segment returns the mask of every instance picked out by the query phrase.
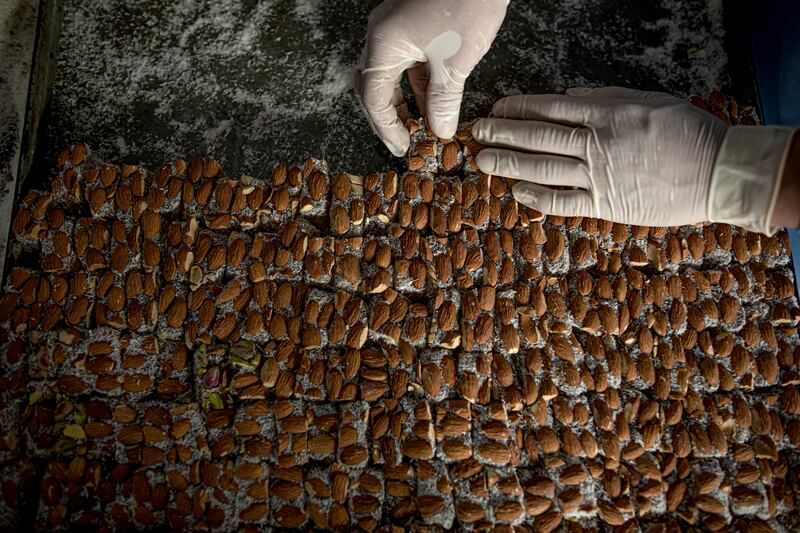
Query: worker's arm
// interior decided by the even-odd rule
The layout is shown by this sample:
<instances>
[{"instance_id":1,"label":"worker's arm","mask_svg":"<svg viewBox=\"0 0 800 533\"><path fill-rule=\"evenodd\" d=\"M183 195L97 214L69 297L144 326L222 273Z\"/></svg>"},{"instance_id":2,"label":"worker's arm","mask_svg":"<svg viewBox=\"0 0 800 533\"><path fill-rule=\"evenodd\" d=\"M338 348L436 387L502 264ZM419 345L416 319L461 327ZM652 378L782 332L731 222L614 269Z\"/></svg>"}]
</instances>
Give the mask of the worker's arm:
<instances>
[{"instance_id":1,"label":"worker's arm","mask_svg":"<svg viewBox=\"0 0 800 533\"><path fill-rule=\"evenodd\" d=\"M800 227L800 133L795 133L787 159L775 210L771 221L772 225L781 227L794 228Z\"/></svg>"},{"instance_id":2,"label":"worker's arm","mask_svg":"<svg viewBox=\"0 0 800 533\"><path fill-rule=\"evenodd\" d=\"M514 196L521 202L547 214L597 217L617 222L647 226L674 226L709 221L735 224L757 232L772 233L775 225L785 223L782 192L784 172L791 172L790 145L795 130L786 127L726 126L723 122L683 100L664 94L613 87L597 89L574 89L563 95L539 95L506 97L495 104L491 118L478 121L472 131L478 141L491 146L477 156L478 166L485 172L523 180L514 187Z\"/></svg>"},{"instance_id":3,"label":"worker's arm","mask_svg":"<svg viewBox=\"0 0 800 533\"><path fill-rule=\"evenodd\" d=\"M404 103L400 83L403 73L408 71L409 81L420 109L434 133L441 138L449 138L455 134L466 79L491 45L503 21L509 0L385 0L370 15L367 37L360 67L354 73L354 89L373 129L395 156L402 156L407 151L410 141L409 134L401 119Z\"/></svg>"}]
</instances>

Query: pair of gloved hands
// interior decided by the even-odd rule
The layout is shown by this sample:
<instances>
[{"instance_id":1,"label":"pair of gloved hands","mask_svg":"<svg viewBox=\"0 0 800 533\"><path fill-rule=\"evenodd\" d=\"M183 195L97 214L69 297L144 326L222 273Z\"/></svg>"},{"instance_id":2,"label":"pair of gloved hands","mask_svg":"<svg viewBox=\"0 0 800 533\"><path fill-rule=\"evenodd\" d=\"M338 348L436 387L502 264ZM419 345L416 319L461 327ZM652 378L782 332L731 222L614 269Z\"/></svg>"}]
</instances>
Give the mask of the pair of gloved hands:
<instances>
[{"instance_id":1,"label":"pair of gloved hands","mask_svg":"<svg viewBox=\"0 0 800 533\"><path fill-rule=\"evenodd\" d=\"M792 129L727 127L722 121L682 100L667 94L611 87L597 89L575 88L562 95L528 95L503 98L494 105L491 117L478 121L472 128L473 137L490 148L481 151L476 162L483 172L523 180L512 189L517 200L546 214L603 218L617 222L647 226L673 226L709 221L728 222L766 233L773 231L770 222ZM414 94L433 132L442 139L455 135L466 78L490 47L505 17L508 0L385 0L371 14L363 63L355 75L355 90L372 127L396 157L404 155L410 145L409 133L400 118L404 104L399 82L406 71ZM765 184L765 174L774 179Z\"/></svg>"}]
</instances>

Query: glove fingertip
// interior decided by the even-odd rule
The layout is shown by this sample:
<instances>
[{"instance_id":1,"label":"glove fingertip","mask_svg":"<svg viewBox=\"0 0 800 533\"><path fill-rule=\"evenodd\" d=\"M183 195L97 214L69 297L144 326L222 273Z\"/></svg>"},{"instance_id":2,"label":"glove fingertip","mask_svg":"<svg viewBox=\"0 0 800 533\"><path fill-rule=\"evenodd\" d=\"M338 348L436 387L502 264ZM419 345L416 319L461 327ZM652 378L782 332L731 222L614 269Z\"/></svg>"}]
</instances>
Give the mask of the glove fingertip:
<instances>
[{"instance_id":1,"label":"glove fingertip","mask_svg":"<svg viewBox=\"0 0 800 533\"><path fill-rule=\"evenodd\" d=\"M391 128L383 131L382 138L384 143L393 155L397 157L404 157L410 146L410 135L407 129L399 119L397 119Z\"/></svg>"},{"instance_id":2,"label":"glove fingertip","mask_svg":"<svg viewBox=\"0 0 800 533\"><path fill-rule=\"evenodd\" d=\"M454 137L457 130L457 123L458 117L449 116L445 118L438 118L430 114L428 118L429 122L429 126L436 136L442 139L448 139Z\"/></svg>"},{"instance_id":3,"label":"glove fingertip","mask_svg":"<svg viewBox=\"0 0 800 533\"><path fill-rule=\"evenodd\" d=\"M504 117L506 102L507 98L503 98L494 103L490 113L490 117L497 118L502 118Z\"/></svg>"},{"instance_id":4,"label":"glove fingertip","mask_svg":"<svg viewBox=\"0 0 800 533\"><path fill-rule=\"evenodd\" d=\"M471 133L474 139L480 142L486 141L486 128L489 123L486 119L480 119L471 127Z\"/></svg>"},{"instance_id":5,"label":"glove fingertip","mask_svg":"<svg viewBox=\"0 0 800 533\"><path fill-rule=\"evenodd\" d=\"M491 150L482 150L475 158L475 162L481 171L487 174L494 174L497 170L497 158L495 153Z\"/></svg>"},{"instance_id":6,"label":"glove fingertip","mask_svg":"<svg viewBox=\"0 0 800 533\"><path fill-rule=\"evenodd\" d=\"M531 194L531 187L530 183L523 181L518 181L512 188L512 192L515 198L519 200L525 196Z\"/></svg>"},{"instance_id":7,"label":"glove fingertip","mask_svg":"<svg viewBox=\"0 0 800 533\"><path fill-rule=\"evenodd\" d=\"M464 89L460 87L454 88L442 88L441 86L431 83L428 87L426 98L428 124L431 129L439 138L446 139L452 138L456 133L458 125L461 103L463 95L458 89Z\"/></svg>"},{"instance_id":8,"label":"glove fingertip","mask_svg":"<svg viewBox=\"0 0 800 533\"><path fill-rule=\"evenodd\" d=\"M518 202L527 206L541 211L540 207L538 204L539 196L536 192L536 187L526 182L518 182L512 189L512 193L514 197Z\"/></svg>"},{"instance_id":9,"label":"glove fingertip","mask_svg":"<svg viewBox=\"0 0 800 533\"><path fill-rule=\"evenodd\" d=\"M408 142L397 145L386 139L382 139L385 145L394 156L399 157L403 157L408 150L409 146Z\"/></svg>"}]
</instances>

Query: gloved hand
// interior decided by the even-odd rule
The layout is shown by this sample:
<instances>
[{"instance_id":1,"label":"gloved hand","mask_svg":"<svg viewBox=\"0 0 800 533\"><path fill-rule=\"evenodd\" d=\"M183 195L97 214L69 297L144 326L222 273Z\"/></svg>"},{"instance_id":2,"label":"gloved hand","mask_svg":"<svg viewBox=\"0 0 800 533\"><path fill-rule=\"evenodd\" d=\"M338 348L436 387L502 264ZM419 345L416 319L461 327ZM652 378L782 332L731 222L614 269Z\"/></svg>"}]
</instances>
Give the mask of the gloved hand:
<instances>
[{"instance_id":1,"label":"gloved hand","mask_svg":"<svg viewBox=\"0 0 800 533\"><path fill-rule=\"evenodd\" d=\"M409 81L420 109L434 133L442 139L454 136L457 127L465 80L490 47L504 18L509 0L385 0L370 15L367 38L360 68L354 74L355 91L373 129L394 155L403 157L411 142L408 133L397 112L404 104L400 84L402 73L408 70Z\"/></svg>"},{"instance_id":2,"label":"gloved hand","mask_svg":"<svg viewBox=\"0 0 800 533\"><path fill-rule=\"evenodd\" d=\"M564 95L511 96L495 103L491 118L478 121L471 130L476 140L491 147L480 152L476 161L482 172L523 180L512 190L517 200L546 214L595 217L622 223L649 226L675 226L706 221L731 223L766 233L771 232L770 220L792 131L788 128L738 126L731 128L712 115L670 95L615 87L596 89L571 89ZM552 187L574 187L567 190Z\"/></svg>"}]
</instances>

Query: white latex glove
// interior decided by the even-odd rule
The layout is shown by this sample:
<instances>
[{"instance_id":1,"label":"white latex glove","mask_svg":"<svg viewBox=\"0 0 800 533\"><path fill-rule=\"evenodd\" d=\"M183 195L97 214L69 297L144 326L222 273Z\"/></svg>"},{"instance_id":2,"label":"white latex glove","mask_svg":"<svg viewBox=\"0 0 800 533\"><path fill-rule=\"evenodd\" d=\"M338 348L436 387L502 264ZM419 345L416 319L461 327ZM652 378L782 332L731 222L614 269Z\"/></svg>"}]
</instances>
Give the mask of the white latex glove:
<instances>
[{"instance_id":1,"label":"white latex glove","mask_svg":"<svg viewBox=\"0 0 800 533\"><path fill-rule=\"evenodd\" d=\"M570 89L566 95L539 95L506 97L495 104L491 118L479 120L472 129L473 137L492 148L482 150L475 161L483 172L523 180L512 190L518 201L546 214L600 218L621 223L648 226L676 226L707 221L732 223L769 234L772 230L768 222L774 205L792 130L788 128L737 126L729 129L721 120L685 101L664 93L646 92L617 87Z\"/></svg>"},{"instance_id":2,"label":"white latex glove","mask_svg":"<svg viewBox=\"0 0 800 533\"><path fill-rule=\"evenodd\" d=\"M420 109L426 117L430 127L439 138L450 138L456 133L465 80L490 47L504 18L509 0L385 0L370 15L367 38L361 65L354 75L355 91L373 129L395 156L403 156L410 145L409 133L400 118L404 104L400 83L403 73L408 70L409 81Z\"/></svg>"}]
</instances>

